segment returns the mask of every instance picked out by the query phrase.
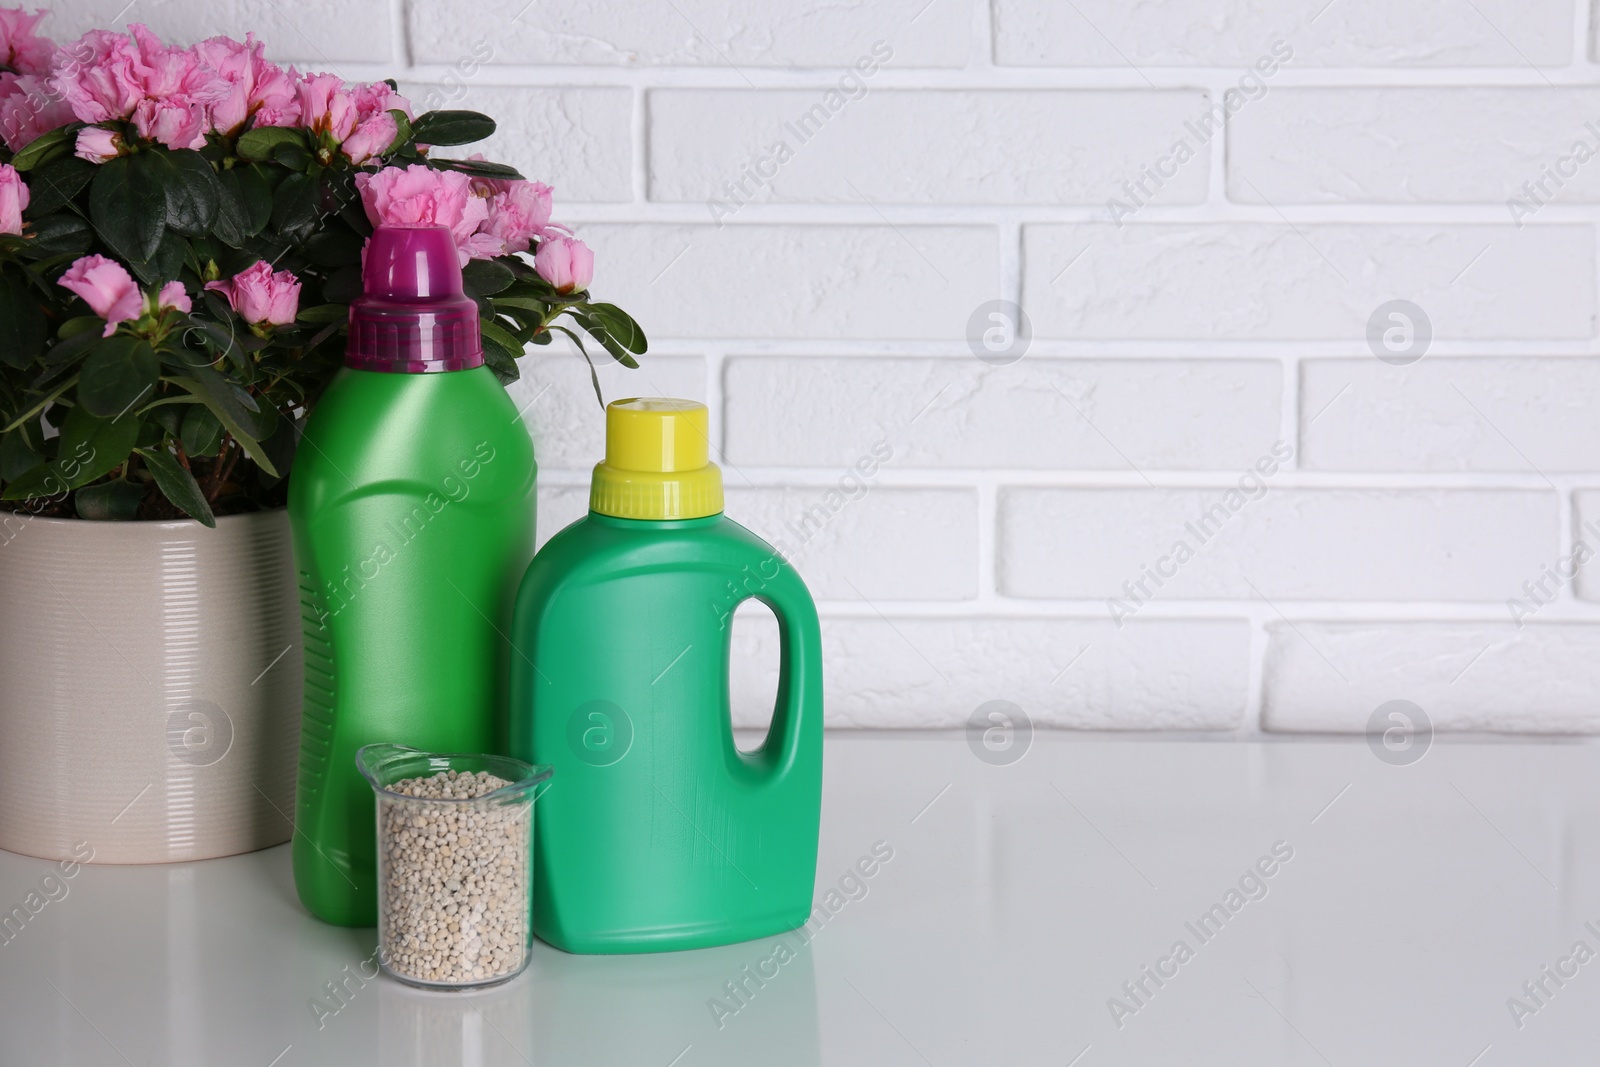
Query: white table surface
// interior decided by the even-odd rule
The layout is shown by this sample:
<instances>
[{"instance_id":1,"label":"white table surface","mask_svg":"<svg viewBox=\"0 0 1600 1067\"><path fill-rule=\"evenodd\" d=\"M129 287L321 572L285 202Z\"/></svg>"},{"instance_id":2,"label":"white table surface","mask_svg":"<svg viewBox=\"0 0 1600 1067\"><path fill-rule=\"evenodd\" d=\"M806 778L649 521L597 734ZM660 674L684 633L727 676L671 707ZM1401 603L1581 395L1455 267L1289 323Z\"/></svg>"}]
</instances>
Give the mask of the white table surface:
<instances>
[{"instance_id":1,"label":"white table surface","mask_svg":"<svg viewBox=\"0 0 1600 1067\"><path fill-rule=\"evenodd\" d=\"M330 928L309 917L294 899L287 846L241 857L170 866L86 868L0 952L0 1065L291 1067L310 1065L588 1065L825 1064L1284 1065L1493 1067L1600 1063L1600 961L1560 963L1580 940L1599 953L1600 849L1600 748L1588 743L1436 743L1416 765L1384 764L1362 740L1264 743L1107 740L1041 733L1020 763L996 767L977 760L961 735L828 736L818 898L881 840L894 857L720 1028L708 1002L770 953L776 940L660 956L574 957L538 944L529 971L510 984L474 995L419 992L384 978L347 981L342 1001L329 998L326 984L359 972L374 950L374 931ZM1205 944L1188 927L1280 841L1294 854ZM1193 955L1118 1027L1107 1002L1182 939ZM53 865L0 852L0 909L21 902ZM1506 1002L1547 965L1577 971L1518 1024Z\"/></svg>"}]
</instances>

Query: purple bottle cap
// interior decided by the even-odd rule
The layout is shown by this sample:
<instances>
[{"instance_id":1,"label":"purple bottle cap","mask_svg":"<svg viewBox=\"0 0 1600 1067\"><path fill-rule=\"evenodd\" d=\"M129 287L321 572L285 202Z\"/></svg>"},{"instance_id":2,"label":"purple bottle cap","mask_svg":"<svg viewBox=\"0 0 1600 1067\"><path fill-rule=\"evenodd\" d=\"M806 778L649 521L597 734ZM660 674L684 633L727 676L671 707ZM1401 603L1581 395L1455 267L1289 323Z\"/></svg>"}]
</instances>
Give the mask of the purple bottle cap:
<instances>
[{"instance_id":1,"label":"purple bottle cap","mask_svg":"<svg viewBox=\"0 0 1600 1067\"><path fill-rule=\"evenodd\" d=\"M364 249L363 294L350 307L348 347L344 365L354 369L401 373L420 373L469 369L484 364L477 306L463 291L462 274L455 241L447 227L433 225L413 227L384 225L377 227Z\"/></svg>"}]
</instances>

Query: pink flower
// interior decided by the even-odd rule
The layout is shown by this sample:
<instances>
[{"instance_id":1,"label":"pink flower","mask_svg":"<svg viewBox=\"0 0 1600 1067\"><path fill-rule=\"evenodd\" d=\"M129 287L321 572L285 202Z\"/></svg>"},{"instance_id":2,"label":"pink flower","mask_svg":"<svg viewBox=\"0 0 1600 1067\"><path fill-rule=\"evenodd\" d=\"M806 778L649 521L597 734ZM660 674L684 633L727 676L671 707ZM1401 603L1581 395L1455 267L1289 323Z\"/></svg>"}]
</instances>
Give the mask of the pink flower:
<instances>
[{"instance_id":1,"label":"pink flower","mask_svg":"<svg viewBox=\"0 0 1600 1067\"><path fill-rule=\"evenodd\" d=\"M398 125L389 110L399 110L409 118L413 116L409 102L384 83L360 84L347 88L340 77L329 74L306 74L297 83L298 124L320 136L328 160L333 150L340 147L351 162L360 164L382 153L392 144L398 133ZM258 117L258 124L293 125L289 122L263 123Z\"/></svg>"},{"instance_id":2,"label":"pink flower","mask_svg":"<svg viewBox=\"0 0 1600 1067\"><path fill-rule=\"evenodd\" d=\"M563 293L586 290L593 275L593 253L583 242L575 238L549 237L540 242L535 257L535 269L542 278Z\"/></svg>"},{"instance_id":3,"label":"pink flower","mask_svg":"<svg viewBox=\"0 0 1600 1067\"><path fill-rule=\"evenodd\" d=\"M66 102L77 120L94 123L127 118L144 95L138 70L140 58L131 37L102 30L90 30L74 43L57 50L54 56L51 84Z\"/></svg>"},{"instance_id":4,"label":"pink flower","mask_svg":"<svg viewBox=\"0 0 1600 1067\"><path fill-rule=\"evenodd\" d=\"M44 75L49 72L54 45L51 41L35 33L35 28L48 12L39 9L30 15L20 8L0 9L0 65L16 73L26 75Z\"/></svg>"},{"instance_id":5,"label":"pink flower","mask_svg":"<svg viewBox=\"0 0 1600 1067\"><path fill-rule=\"evenodd\" d=\"M118 323L138 318L144 310L144 298L133 279L120 263L99 255L89 255L77 259L61 277L58 283L84 299L95 313L107 321L103 336L111 336Z\"/></svg>"},{"instance_id":6,"label":"pink flower","mask_svg":"<svg viewBox=\"0 0 1600 1067\"><path fill-rule=\"evenodd\" d=\"M203 62L197 50L166 46L142 24L134 24L129 28L137 50L133 67L144 98L134 108L132 118L138 133L173 149L204 147L204 136L208 129L207 112L210 106L225 99L230 91L230 82L216 70Z\"/></svg>"},{"instance_id":7,"label":"pink flower","mask_svg":"<svg viewBox=\"0 0 1600 1067\"><path fill-rule=\"evenodd\" d=\"M148 99L140 102L132 116L134 126L140 135L160 143L171 149L198 149L204 146L207 127L205 104L180 97L162 100Z\"/></svg>"},{"instance_id":8,"label":"pink flower","mask_svg":"<svg viewBox=\"0 0 1600 1067\"><path fill-rule=\"evenodd\" d=\"M543 183L526 181L510 181L503 183L504 189L495 193L489 200L488 217L482 229L500 240L505 253L526 252L533 238L544 236L549 225L552 208L552 189Z\"/></svg>"},{"instance_id":9,"label":"pink flower","mask_svg":"<svg viewBox=\"0 0 1600 1067\"><path fill-rule=\"evenodd\" d=\"M17 171L10 164L0 164L0 233L21 235L23 225L22 212L28 205L30 198L29 190Z\"/></svg>"},{"instance_id":10,"label":"pink flower","mask_svg":"<svg viewBox=\"0 0 1600 1067\"><path fill-rule=\"evenodd\" d=\"M460 172L435 170L424 165L415 164L405 168L390 167L374 172L357 173L355 180L368 218L374 225L418 226L434 224L446 226L455 238L463 266L474 255L468 243L489 214L484 198L472 195L470 179Z\"/></svg>"},{"instance_id":11,"label":"pink flower","mask_svg":"<svg viewBox=\"0 0 1600 1067\"><path fill-rule=\"evenodd\" d=\"M398 135L398 123L387 110L377 112L357 125L351 135L343 141L342 150L351 163L359 165L386 151Z\"/></svg>"},{"instance_id":12,"label":"pink flower","mask_svg":"<svg viewBox=\"0 0 1600 1067\"><path fill-rule=\"evenodd\" d=\"M210 105L209 120L211 127L219 133L230 134L237 132L252 115L259 115L258 125L290 125L299 119L299 104L295 74L265 60L262 44L249 33L243 43L224 36L210 38L194 45L194 51L203 65L216 72L227 86L226 92Z\"/></svg>"},{"instance_id":13,"label":"pink flower","mask_svg":"<svg viewBox=\"0 0 1600 1067\"><path fill-rule=\"evenodd\" d=\"M357 84L353 91L359 115L363 120L376 114L392 110L398 110L404 113L408 119L416 118L408 99L394 91L386 82Z\"/></svg>"},{"instance_id":14,"label":"pink flower","mask_svg":"<svg viewBox=\"0 0 1600 1067\"><path fill-rule=\"evenodd\" d=\"M188 314L192 309L192 302L181 282L174 280L165 283L159 291L155 303L155 310L174 309Z\"/></svg>"},{"instance_id":15,"label":"pink flower","mask_svg":"<svg viewBox=\"0 0 1600 1067\"><path fill-rule=\"evenodd\" d=\"M44 77L0 72L0 137L13 152L19 151L40 135L73 121L72 111Z\"/></svg>"},{"instance_id":16,"label":"pink flower","mask_svg":"<svg viewBox=\"0 0 1600 1067\"><path fill-rule=\"evenodd\" d=\"M294 322L297 314L301 284L291 271L273 272L270 264L263 259L226 281L207 282L206 289L221 292L239 315L251 324L283 325Z\"/></svg>"},{"instance_id":17,"label":"pink flower","mask_svg":"<svg viewBox=\"0 0 1600 1067\"><path fill-rule=\"evenodd\" d=\"M306 74L297 85L301 124L314 132L328 135L335 144L340 143L352 132L359 119L355 95L345 90L343 79L334 74Z\"/></svg>"},{"instance_id":18,"label":"pink flower","mask_svg":"<svg viewBox=\"0 0 1600 1067\"><path fill-rule=\"evenodd\" d=\"M78 157L93 163L103 163L122 154L122 141L120 136L114 131L99 126L87 126L80 130L76 138L75 153Z\"/></svg>"}]
</instances>

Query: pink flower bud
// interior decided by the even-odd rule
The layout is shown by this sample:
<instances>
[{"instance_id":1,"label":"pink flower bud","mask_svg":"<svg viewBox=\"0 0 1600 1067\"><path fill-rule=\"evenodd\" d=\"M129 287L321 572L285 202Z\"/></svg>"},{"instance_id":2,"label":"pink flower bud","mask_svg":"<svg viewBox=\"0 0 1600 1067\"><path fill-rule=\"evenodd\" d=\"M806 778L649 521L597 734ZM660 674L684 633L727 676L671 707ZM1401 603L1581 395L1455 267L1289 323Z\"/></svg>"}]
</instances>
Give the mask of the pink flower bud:
<instances>
[{"instance_id":1,"label":"pink flower bud","mask_svg":"<svg viewBox=\"0 0 1600 1067\"><path fill-rule=\"evenodd\" d=\"M22 213L29 203L30 195L28 188L17 171L10 164L0 164L0 233L21 235L23 226Z\"/></svg>"},{"instance_id":2,"label":"pink flower bud","mask_svg":"<svg viewBox=\"0 0 1600 1067\"><path fill-rule=\"evenodd\" d=\"M164 284L160 290L155 301L155 310L173 309L186 313L192 311L192 302L181 282L174 280Z\"/></svg>"},{"instance_id":3,"label":"pink flower bud","mask_svg":"<svg viewBox=\"0 0 1600 1067\"><path fill-rule=\"evenodd\" d=\"M79 131L76 141L75 154L80 158L96 164L105 162L121 154L122 144L121 139L114 131L96 126L88 126Z\"/></svg>"},{"instance_id":4,"label":"pink flower bud","mask_svg":"<svg viewBox=\"0 0 1600 1067\"><path fill-rule=\"evenodd\" d=\"M227 281L214 281L207 284L206 289L222 293L240 316L253 325L284 325L294 322L297 314L301 284L291 271L273 272L271 265L264 260L259 261Z\"/></svg>"},{"instance_id":5,"label":"pink flower bud","mask_svg":"<svg viewBox=\"0 0 1600 1067\"><path fill-rule=\"evenodd\" d=\"M535 269L542 278L563 293L586 290L593 278L593 253L580 239L563 237L548 237L540 242L535 257Z\"/></svg>"},{"instance_id":6,"label":"pink flower bud","mask_svg":"<svg viewBox=\"0 0 1600 1067\"><path fill-rule=\"evenodd\" d=\"M61 277L58 283L83 298L94 312L107 322L102 336L111 336L118 323L138 318L143 312L144 298L133 278L120 263L99 255L89 255L77 259Z\"/></svg>"}]
</instances>

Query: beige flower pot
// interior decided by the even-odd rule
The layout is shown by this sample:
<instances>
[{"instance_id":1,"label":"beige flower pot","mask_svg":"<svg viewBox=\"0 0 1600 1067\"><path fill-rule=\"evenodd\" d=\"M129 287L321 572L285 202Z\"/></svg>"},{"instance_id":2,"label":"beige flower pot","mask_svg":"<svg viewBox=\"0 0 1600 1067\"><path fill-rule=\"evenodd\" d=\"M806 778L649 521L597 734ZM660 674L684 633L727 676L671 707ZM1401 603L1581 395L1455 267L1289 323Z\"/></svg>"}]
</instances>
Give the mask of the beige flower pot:
<instances>
[{"instance_id":1,"label":"beige flower pot","mask_svg":"<svg viewBox=\"0 0 1600 1067\"><path fill-rule=\"evenodd\" d=\"M232 855L281 843L291 838L302 677L300 621L286 512L276 511L220 518L214 531L194 522L96 522L0 513L0 849L51 859L81 858L91 849L94 863L157 863Z\"/></svg>"}]
</instances>

